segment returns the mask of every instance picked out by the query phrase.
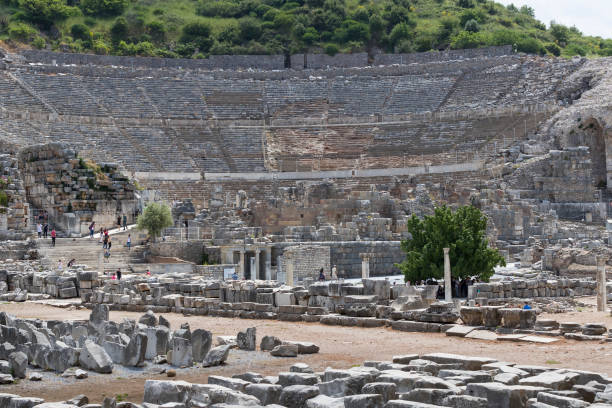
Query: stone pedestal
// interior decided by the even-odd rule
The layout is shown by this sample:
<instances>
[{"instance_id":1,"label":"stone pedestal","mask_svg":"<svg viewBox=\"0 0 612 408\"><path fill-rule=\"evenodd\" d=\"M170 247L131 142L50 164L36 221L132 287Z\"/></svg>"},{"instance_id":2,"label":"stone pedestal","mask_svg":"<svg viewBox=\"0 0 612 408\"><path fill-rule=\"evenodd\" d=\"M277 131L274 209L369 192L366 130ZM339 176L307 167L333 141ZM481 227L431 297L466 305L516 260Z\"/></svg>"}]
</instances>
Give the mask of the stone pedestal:
<instances>
[{"instance_id":1,"label":"stone pedestal","mask_svg":"<svg viewBox=\"0 0 612 408\"><path fill-rule=\"evenodd\" d=\"M606 278L606 268L605 259L602 257L598 257L597 260L597 310L601 312L607 311L607 301Z\"/></svg>"},{"instance_id":2,"label":"stone pedestal","mask_svg":"<svg viewBox=\"0 0 612 408\"><path fill-rule=\"evenodd\" d=\"M451 273L449 253L450 248L443 248L444 258L444 270L445 292L445 302L452 302L452 290Z\"/></svg>"}]
</instances>

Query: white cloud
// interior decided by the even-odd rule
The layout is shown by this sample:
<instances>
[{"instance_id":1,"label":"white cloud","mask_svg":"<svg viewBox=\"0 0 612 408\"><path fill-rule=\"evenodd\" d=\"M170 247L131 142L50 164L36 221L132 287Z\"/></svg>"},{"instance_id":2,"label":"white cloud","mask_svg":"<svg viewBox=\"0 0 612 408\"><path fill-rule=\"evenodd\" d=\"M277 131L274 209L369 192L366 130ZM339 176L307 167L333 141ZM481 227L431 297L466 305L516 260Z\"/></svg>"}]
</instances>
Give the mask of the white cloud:
<instances>
[{"instance_id":1,"label":"white cloud","mask_svg":"<svg viewBox=\"0 0 612 408\"><path fill-rule=\"evenodd\" d=\"M612 1L608 0L496 0L505 5L512 3L518 7L525 5L531 6L535 11L536 18L543 22L548 26L551 20L569 26L575 26L586 35L599 36L606 38L612 38Z\"/></svg>"}]
</instances>

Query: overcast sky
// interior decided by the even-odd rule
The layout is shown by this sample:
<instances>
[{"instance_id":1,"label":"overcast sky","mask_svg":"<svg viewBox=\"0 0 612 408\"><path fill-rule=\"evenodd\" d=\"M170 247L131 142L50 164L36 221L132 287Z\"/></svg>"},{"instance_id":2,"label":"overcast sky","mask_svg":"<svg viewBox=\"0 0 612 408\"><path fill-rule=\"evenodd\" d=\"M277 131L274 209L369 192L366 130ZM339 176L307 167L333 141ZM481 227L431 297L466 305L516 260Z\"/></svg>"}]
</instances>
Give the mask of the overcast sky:
<instances>
[{"instance_id":1,"label":"overcast sky","mask_svg":"<svg viewBox=\"0 0 612 408\"><path fill-rule=\"evenodd\" d=\"M612 38L612 0L496 0L501 3L507 5L511 3L518 7L525 5L531 6L535 11L535 17L548 26L552 19L559 23L570 26L574 25L586 35L600 36L606 38Z\"/></svg>"}]
</instances>

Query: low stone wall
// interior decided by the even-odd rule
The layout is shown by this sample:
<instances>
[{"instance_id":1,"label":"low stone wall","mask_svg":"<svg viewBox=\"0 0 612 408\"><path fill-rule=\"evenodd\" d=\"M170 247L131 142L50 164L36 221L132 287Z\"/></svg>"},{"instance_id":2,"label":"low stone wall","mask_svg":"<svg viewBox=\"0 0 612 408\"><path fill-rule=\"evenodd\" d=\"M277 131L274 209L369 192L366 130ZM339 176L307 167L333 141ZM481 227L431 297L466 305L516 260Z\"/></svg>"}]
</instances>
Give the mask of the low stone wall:
<instances>
[{"instance_id":1,"label":"low stone wall","mask_svg":"<svg viewBox=\"0 0 612 408\"><path fill-rule=\"evenodd\" d=\"M555 280L545 280L541 279L527 280L518 279L513 281L482 283L476 283L468 288L468 298L473 299L483 298L488 299L519 298L552 297L590 296L596 294L596 281L592 280L562 279Z\"/></svg>"},{"instance_id":2,"label":"low stone wall","mask_svg":"<svg viewBox=\"0 0 612 408\"><path fill-rule=\"evenodd\" d=\"M114 56L53 52L38 50L25 50L20 53L31 63L70 65L91 65L145 68L177 68L210 70L221 69L246 69L251 68L255 69L270 70L284 69L284 55L213 55L206 59L184 59Z\"/></svg>"},{"instance_id":3,"label":"low stone wall","mask_svg":"<svg viewBox=\"0 0 612 408\"><path fill-rule=\"evenodd\" d=\"M381 54L375 55L373 65L387 65L398 64L402 65L415 64L456 60L479 58L486 58L510 55L514 53L513 49L511 45L505 45L507 46L488 47L472 49L456 50L452 50L439 52L433 51L429 52L405 54Z\"/></svg>"},{"instance_id":4,"label":"low stone wall","mask_svg":"<svg viewBox=\"0 0 612 408\"><path fill-rule=\"evenodd\" d=\"M151 256L155 256L177 258L196 264L200 264L202 263L204 251L206 244L205 240L189 240L191 241L175 242L158 242L150 244L149 248Z\"/></svg>"}]
</instances>

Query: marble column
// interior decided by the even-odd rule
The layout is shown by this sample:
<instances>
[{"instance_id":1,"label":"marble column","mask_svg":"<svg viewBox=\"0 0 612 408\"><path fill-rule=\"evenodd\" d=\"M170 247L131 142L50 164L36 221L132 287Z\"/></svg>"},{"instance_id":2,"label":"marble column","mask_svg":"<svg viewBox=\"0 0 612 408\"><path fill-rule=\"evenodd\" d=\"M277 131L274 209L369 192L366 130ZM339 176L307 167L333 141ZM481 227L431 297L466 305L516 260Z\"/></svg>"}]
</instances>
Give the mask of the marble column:
<instances>
[{"instance_id":1,"label":"marble column","mask_svg":"<svg viewBox=\"0 0 612 408\"><path fill-rule=\"evenodd\" d=\"M255 252L255 271L253 272L252 270L251 274L252 273L251 279L256 280L256 279L260 279L260 274L259 276L260 270L260 254L261 250L260 249L256 249ZM254 272L254 277L253 275Z\"/></svg>"},{"instance_id":2,"label":"marble column","mask_svg":"<svg viewBox=\"0 0 612 408\"><path fill-rule=\"evenodd\" d=\"M444 271L445 293L445 302L452 302L452 286L451 273L449 253L450 249L448 248L443 248L444 258Z\"/></svg>"},{"instance_id":3,"label":"marble column","mask_svg":"<svg viewBox=\"0 0 612 408\"><path fill-rule=\"evenodd\" d=\"M245 250L240 250L240 276L243 278L245 278Z\"/></svg>"},{"instance_id":4,"label":"marble column","mask_svg":"<svg viewBox=\"0 0 612 408\"><path fill-rule=\"evenodd\" d=\"M601 257L597 257L597 310L601 312L607 312L607 291L606 284L607 286L606 273L606 269L605 258Z\"/></svg>"},{"instance_id":5,"label":"marble column","mask_svg":"<svg viewBox=\"0 0 612 408\"><path fill-rule=\"evenodd\" d=\"M272 248L266 248L265 253L265 276L266 280L270 280L272 279L271 274L271 256Z\"/></svg>"}]
</instances>

